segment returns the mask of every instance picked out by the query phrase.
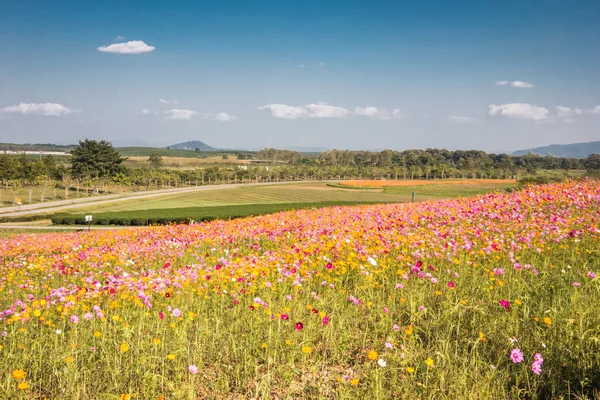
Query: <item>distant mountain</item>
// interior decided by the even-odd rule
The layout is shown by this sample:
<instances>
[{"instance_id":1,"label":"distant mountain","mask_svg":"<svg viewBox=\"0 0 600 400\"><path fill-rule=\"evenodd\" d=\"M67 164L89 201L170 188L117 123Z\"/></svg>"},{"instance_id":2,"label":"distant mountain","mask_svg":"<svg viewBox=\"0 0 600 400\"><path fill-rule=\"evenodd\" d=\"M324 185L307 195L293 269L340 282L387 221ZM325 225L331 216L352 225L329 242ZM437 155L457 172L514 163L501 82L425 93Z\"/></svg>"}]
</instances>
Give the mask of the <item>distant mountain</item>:
<instances>
[{"instance_id":1,"label":"distant mountain","mask_svg":"<svg viewBox=\"0 0 600 400\"><path fill-rule=\"evenodd\" d=\"M199 149L200 151L204 151L217 150L217 149L210 146L201 141L187 141L189 142L180 143L169 146L172 149L186 150L190 150L195 151L193 150Z\"/></svg>"},{"instance_id":2,"label":"distant mountain","mask_svg":"<svg viewBox=\"0 0 600 400\"><path fill-rule=\"evenodd\" d=\"M564 144L557 144L529 149L515 151L512 155L517 156L525 155L530 152L536 154L543 155L552 155L557 157L578 158L585 158L594 153L600 153L600 141L595 141L595 142Z\"/></svg>"}]
</instances>

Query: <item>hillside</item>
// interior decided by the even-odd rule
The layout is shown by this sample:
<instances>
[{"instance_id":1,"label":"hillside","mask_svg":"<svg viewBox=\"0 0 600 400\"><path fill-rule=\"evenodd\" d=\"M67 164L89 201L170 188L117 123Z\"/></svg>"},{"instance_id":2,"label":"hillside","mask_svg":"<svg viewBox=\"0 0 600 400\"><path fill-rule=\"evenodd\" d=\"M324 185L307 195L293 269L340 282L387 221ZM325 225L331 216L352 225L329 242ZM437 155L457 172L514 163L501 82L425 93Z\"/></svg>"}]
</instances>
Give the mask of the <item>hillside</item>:
<instances>
[{"instance_id":1,"label":"hillside","mask_svg":"<svg viewBox=\"0 0 600 400\"><path fill-rule=\"evenodd\" d=\"M197 141L190 141L176 144L169 146L170 149L183 150L190 150L194 151L194 150L198 149L201 151L205 151L216 150L216 148L212 147L201 141L195 140Z\"/></svg>"},{"instance_id":2,"label":"hillside","mask_svg":"<svg viewBox=\"0 0 600 400\"><path fill-rule=\"evenodd\" d=\"M558 157L575 158L585 158L591 154L596 153L600 153L600 141L595 141L595 142L564 144L556 144L529 149L519 150L511 154L514 156L521 156L530 152L535 154L544 155L553 155Z\"/></svg>"}]
</instances>

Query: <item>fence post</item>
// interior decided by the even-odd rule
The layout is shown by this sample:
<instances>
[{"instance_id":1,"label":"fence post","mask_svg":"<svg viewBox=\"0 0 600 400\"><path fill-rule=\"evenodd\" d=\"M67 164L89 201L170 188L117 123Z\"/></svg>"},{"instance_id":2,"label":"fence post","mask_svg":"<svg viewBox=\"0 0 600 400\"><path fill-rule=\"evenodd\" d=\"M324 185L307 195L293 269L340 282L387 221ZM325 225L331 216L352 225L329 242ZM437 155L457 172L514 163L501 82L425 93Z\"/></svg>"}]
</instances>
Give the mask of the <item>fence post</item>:
<instances>
[{"instance_id":1,"label":"fence post","mask_svg":"<svg viewBox=\"0 0 600 400\"><path fill-rule=\"evenodd\" d=\"M412 192L411 201L412 202L414 202L415 198L415 192Z\"/></svg>"}]
</instances>

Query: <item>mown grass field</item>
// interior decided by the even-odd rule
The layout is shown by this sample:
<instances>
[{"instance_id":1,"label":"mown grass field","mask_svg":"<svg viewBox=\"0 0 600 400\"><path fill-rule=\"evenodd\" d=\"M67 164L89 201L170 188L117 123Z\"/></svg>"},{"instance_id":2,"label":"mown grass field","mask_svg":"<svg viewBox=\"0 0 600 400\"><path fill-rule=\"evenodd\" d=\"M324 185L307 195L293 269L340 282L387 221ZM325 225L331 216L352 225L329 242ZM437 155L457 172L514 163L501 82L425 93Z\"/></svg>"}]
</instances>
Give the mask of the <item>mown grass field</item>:
<instances>
[{"instance_id":1,"label":"mown grass field","mask_svg":"<svg viewBox=\"0 0 600 400\"><path fill-rule=\"evenodd\" d=\"M367 190L347 189L331 187L324 183L289 183L291 184L233 187L224 187L219 189L167 195L150 199L134 199L98 207L91 206L72 211L69 213L132 211L158 209L201 207L252 204L314 203L327 201L372 202L406 202L411 200L411 191L416 191L418 200L424 200L445 197L454 197L459 191L460 187L445 185L441 187L432 195L427 195L422 192L420 187L406 186L405 190L396 192L382 189ZM488 185L474 188L481 194L496 189L500 190L508 185L499 184L495 186Z\"/></svg>"},{"instance_id":2,"label":"mown grass field","mask_svg":"<svg viewBox=\"0 0 600 400\"><path fill-rule=\"evenodd\" d=\"M187 226L17 236L0 240L0 303L0 398L212 399L283 398L306 399L535 399L540 398L591 399L600 397L600 224L600 184L594 180L547 185L516 192L421 203L373 205L302 210Z\"/></svg>"}]
</instances>

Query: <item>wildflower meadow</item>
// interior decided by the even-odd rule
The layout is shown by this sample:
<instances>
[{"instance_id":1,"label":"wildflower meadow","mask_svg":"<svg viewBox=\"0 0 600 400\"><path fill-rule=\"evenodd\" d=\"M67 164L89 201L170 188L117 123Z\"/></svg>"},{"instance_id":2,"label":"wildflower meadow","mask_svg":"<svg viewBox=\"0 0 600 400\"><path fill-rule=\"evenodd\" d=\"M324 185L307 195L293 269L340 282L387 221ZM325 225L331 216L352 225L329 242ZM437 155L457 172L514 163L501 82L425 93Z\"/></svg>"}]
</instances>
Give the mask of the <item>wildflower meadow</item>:
<instances>
[{"instance_id":1,"label":"wildflower meadow","mask_svg":"<svg viewBox=\"0 0 600 400\"><path fill-rule=\"evenodd\" d=\"M517 192L429 202L307 209L228 221L139 229L26 235L0 239L0 399L245 399L249 398L414 399L598 398L600 387L600 182L585 180L530 187Z\"/></svg>"}]
</instances>

